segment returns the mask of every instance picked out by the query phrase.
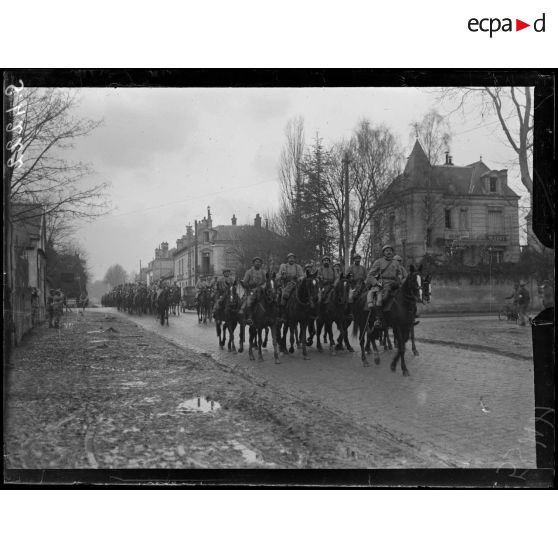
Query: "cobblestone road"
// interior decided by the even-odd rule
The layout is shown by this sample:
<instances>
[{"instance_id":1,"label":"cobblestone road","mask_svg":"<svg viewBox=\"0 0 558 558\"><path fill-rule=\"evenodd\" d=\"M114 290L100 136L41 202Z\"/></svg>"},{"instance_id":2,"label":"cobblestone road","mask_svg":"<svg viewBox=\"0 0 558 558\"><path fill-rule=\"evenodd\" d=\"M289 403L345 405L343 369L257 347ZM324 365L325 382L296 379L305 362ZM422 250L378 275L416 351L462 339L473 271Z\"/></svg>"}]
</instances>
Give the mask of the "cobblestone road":
<instances>
[{"instance_id":1,"label":"cobblestone road","mask_svg":"<svg viewBox=\"0 0 558 558\"><path fill-rule=\"evenodd\" d=\"M432 455L432 466L481 467L536 467L533 423L534 405L534 375L531 357L531 334L529 326L524 328L488 316L465 318L423 318L416 332L417 339L428 339L434 342L417 341L420 356L414 358L408 350L408 364L411 374L407 379L389 370L392 353L381 353L382 363L363 368L358 353L340 353L335 357L311 349L311 361L303 361L300 352L281 357L282 365L275 365L269 349L264 353L265 363L250 363L246 354L233 354L219 350L213 325L198 325L194 314L184 314L177 318L171 316L169 327L162 327L151 317L131 318L138 324L179 344L213 356L222 362L266 382L269 387L312 400L318 405L352 416L357 424L381 429L400 443ZM401 462L398 467L417 466L410 462Z\"/></svg>"}]
</instances>

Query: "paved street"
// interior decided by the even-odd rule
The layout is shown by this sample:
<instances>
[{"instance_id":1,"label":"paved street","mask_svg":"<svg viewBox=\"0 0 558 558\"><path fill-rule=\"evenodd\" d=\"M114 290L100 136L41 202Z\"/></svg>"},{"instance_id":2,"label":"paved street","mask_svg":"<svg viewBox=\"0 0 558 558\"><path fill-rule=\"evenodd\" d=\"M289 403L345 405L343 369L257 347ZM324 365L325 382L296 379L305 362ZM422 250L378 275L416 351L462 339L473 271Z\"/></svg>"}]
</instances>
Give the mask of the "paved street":
<instances>
[{"instance_id":1,"label":"paved street","mask_svg":"<svg viewBox=\"0 0 558 558\"><path fill-rule=\"evenodd\" d=\"M350 416L356 424L380 429L403 446L413 448L422 455L430 455L432 466L477 467L535 467L533 368L531 357L531 330L489 316L458 318L423 318L416 332L419 357L414 357L409 349L407 360L411 375L407 378L388 369L392 353L381 353L382 361L379 366L362 367L358 353L318 354L314 347L310 351L311 361L303 361L300 352L281 357L282 365L275 365L269 349L265 352L265 363L250 363L247 354L233 354L219 350L213 325L198 325L194 314L188 313L177 318L171 316L169 326L161 326L151 317L130 317L134 322L173 341L179 345L209 354L238 372L264 382L268 388L308 400L343 416ZM401 460L396 466L404 467L421 466L411 461ZM108 313L117 311L110 309L99 309Z\"/></svg>"}]
</instances>

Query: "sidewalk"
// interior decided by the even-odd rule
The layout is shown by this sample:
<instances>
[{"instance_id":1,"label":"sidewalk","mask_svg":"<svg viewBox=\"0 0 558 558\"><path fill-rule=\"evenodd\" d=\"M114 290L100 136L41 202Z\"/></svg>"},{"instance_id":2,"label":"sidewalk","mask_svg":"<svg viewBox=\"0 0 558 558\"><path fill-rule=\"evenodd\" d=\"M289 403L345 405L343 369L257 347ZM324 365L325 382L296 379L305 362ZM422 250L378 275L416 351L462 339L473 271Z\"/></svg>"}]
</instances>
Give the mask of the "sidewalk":
<instances>
[{"instance_id":1,"label":"sidewalk","mask_svg":"<svg viewBox=\"0 0 558 558\"><path fill-rule=\"evenodd\" d=\"M476 316L458 317L454 316L440 317L431 315L427 317L419 317L420 323L416 328L415 333L417 342L431 342L471 349L487 349L494 353L506 356L515 356L527 360L533 359L533 355L531 325L520 326L512 322L500 321L497 316Z\"/></svg>"},{"instance_id":2,"label":"sidewalk","mask_svg":"<svg viewBox=\"0 0 558 558\"><path fill-rule=\"evenodd\" d=\"M37 328L14 351L7 383L5 446L6 468L179 468L202 467L218 468L245 467L315 468L390 467L413 460L419 466L434 466L429 461L381 433L359 427L345 417L290 395L266 388L266 381L254 379L198 353L177 346L153 333L146 331L124 317L86 311L85 318L75 314L65 315L61 329Z\"/></svg>"}]
</instances>

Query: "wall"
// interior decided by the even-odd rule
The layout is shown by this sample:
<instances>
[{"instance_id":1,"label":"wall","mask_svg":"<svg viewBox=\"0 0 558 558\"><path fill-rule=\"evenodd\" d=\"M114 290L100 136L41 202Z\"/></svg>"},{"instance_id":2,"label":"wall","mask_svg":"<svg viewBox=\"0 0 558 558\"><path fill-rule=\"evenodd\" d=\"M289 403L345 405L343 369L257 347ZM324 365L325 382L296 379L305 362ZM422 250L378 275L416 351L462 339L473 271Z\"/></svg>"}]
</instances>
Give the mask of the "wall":
<instances>
[{"instance_id":1,"label":"wall","mask_svg":"<svg viewBox=\"0 0 558 558\"><path fill-rule=\"evenodd\" d=\"M493 279L492 282L485 281L480 284L471 284L470 277L464 277L447 279L441 277L433 278L431 287L432 291L432 298L431 303L419 306L419 311L421 315L448 312L490 312L497 313L508 301L504 299L513 292L514 280ZM543 308L537 293L537 285L535 279L530 279L526 287L531 296L530 311L534 313Z\"/></svg>"}]
</instances>

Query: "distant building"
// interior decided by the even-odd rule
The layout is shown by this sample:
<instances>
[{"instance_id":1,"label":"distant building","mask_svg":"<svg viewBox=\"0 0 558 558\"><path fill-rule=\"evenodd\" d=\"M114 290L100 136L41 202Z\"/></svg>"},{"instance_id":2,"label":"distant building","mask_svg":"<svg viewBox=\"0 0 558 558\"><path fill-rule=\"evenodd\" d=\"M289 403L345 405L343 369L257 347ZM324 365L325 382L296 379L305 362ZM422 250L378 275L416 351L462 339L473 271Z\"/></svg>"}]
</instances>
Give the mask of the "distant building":
<instances>
[{"instance_id":1,"label":"distant building","mask_svg":"<svg viewBox=\"0 0 558 558\"><path fill-rule=\"evenodd\" d=\"M236 215L232 216L230 225L214 225L209 207L207 217L196 223L198 227L186 226L186 234L176 241L176 248L174 252L174 279L181 287L194 286L200 277L210 278L220 276L225 268L231 269L233 276L241 277L247 268L252 265L252 258L257 255L261 257L265 267L275 268L284 250L284 239L267 228L267 224L262 225L261 215L257 214L252 225L238 225Z\"/></svg>"},{"instance_id":2,"label":"distant building","mask_svg":"<svg viewBox=\"0 0 558 558\"><path fill-rule=\"evenodd\" d=\"M380 255L382 244L391 243L407 264L420 262L425 254L446 257L451 255L458 258L467 266L491 259L493 263L518 261L520 253L519 232L518 196L508 185L507 170L492 170L481 160L465 166L454 165L448 151L444 165L431 165L423 149L417 139L409 157L404 172L393 181L371 210L371 239L373 256Z\"/></svg>"},{"instance_id":3,"label":"distant building","mask_svg":"<svg viewBox=\"0 0 558 558\"><path fill-rule=\"evenodd\" d=\"M47 261L46 250L46 220L43 207L39 204L29 204L17 203L11 205L11 264L12 306L15 330L15 341L19 342L24 333L32 328L32 313L31 298L32 290L36 288L38 295L38 301L37 320L43 321L45 314L47 292L46 273L46 265Z\"/></svg>"},{"instance_id":4,"label":"distant building","mask_svg":"<svg viewBox=\"0 0 558 558\"><path fill-rule=\"evenodd\" d=\"M174 271L174 264L173 260L174 250L169 250L169 246L167 242L162 242L159 247L155 249L155 256L153 260L149 262L146 270L145 275L147 285L150 285L158 281L163 278L167 279L173 275Z\"/></svg>"}]
</instances>

